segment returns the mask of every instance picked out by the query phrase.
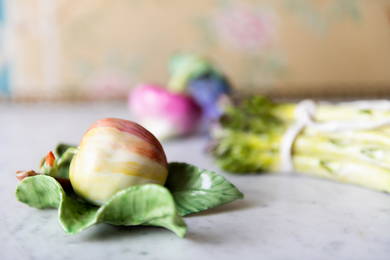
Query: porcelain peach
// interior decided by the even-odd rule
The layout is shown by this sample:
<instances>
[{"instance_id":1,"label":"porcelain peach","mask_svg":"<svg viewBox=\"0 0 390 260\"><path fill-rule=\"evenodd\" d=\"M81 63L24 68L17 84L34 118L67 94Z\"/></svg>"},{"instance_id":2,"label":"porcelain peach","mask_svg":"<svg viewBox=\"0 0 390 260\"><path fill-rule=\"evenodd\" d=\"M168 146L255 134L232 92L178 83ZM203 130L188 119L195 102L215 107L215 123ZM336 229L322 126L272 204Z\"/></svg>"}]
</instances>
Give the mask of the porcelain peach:
<instances>
[{"instance_id":1,"label":"porcelain peach","mask_svg":"<svg viewBox=\"0 0 390 260\"><path fill-rule=\"evenodd\" d=\"M83 137L77 153L71 163L69 175L72 186L75 192L82 197L93 204L100 205L104 203L116 193L121 190L131 186L149 183L164 185L168 174L166 156L160 142L147 130L143 127L133 122L121 119L111 118L99 120L92 125Z\"/></svg>"}]
</instances>

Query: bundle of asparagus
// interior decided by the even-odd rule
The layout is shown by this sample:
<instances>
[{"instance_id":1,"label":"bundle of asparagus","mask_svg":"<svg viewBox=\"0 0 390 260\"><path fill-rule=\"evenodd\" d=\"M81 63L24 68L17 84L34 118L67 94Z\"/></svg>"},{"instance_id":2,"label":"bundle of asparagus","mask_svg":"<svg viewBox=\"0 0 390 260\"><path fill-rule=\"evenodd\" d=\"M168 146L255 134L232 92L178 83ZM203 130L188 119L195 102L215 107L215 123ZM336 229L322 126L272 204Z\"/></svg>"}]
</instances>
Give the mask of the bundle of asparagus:
<instances>
[{"instance_id":1,"label":"bundle of asparagus","mask_svg":"<svg viewBox=\"0 0 390 260\"><path fill-rule=\"evenodd\" d=\"M340 103L336 104L326 103L315 103L306 101L298 104L290 103L275 103L262 96L255 96L236 104L231 104L225 107L224 112L218 123L211 131L213 140L212 152L217 162L224 170L237 173L243 173L271 171L293 171L331 179L342 182L355 184L390 193L390 101L376 101Z\"/></svg>"}]
</instances>

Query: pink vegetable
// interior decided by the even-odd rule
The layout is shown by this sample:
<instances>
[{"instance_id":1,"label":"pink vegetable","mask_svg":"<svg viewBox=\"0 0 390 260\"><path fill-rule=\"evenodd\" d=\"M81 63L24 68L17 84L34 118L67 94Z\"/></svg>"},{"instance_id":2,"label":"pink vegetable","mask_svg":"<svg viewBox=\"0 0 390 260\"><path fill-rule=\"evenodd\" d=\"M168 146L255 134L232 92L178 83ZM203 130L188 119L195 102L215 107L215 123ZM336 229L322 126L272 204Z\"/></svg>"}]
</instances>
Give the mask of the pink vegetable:
<instances>
[{"instance_id":1,"label":"pink vegetable","mask_svg":"<svg viewBox=\"0 0 390 260\"><path fill-rule=\"evenodd\" d=\"M201 118L201 109L197 103L189 96L177 93L172 93L160 86L148 84L140 84L129 94L129 109L135 117L138 122L148 129L159 138L167 138L177 136L187 135L193 133L197 128Z\"/></svg>"}]
</instances>

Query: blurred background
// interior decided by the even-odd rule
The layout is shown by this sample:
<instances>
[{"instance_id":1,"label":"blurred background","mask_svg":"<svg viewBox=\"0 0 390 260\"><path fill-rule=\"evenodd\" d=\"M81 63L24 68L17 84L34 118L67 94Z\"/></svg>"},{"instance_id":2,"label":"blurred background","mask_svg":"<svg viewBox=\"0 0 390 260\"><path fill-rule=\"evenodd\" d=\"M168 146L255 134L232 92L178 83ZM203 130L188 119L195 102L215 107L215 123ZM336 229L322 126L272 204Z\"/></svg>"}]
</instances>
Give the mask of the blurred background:
<instances>
[{"instance_id":1,"label":"blurred background","mask_svg":"<svg viewBox=\"0 0 390 260\"><path fill-rule=\"evenodd\" d=\"M211 59L229 78L236 90L244 92L258 92L273 96L292 97L316 96L320 97L385 96L390 95L390 1L386 0L206 0L191 1L169 0L164 1L152 0L81 0L77 1L59 0L0 0L0 99L16 101L59 100L104 100L125 98L129 90L139 82L155 82L165 86L169 78L168 61L173 54L183 52L201 54Z\"/></svg>"}]
</instances>

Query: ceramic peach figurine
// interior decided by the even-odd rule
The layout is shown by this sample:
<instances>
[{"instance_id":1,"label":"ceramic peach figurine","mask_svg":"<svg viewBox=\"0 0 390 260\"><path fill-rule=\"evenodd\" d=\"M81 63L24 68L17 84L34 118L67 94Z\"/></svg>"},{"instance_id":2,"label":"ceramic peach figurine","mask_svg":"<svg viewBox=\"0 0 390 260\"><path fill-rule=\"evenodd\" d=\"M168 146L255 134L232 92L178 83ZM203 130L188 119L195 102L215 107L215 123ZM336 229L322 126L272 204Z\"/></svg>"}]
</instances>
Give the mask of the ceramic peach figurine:
<instances>
[{"instance_id":1,"label":"ceramic peach figurine","mask_svg":"<svg viewBox=\"0 0 390 260\"><path fill-rule=\"evenodd\" d=\"M101 205L117 192L130 186L139 184L152 183L164 185L168 174L166 156L160 142L147 130L143 127L133 122L121 119L109 118L96 121L83 136L79 149L72 161L70 166L69 177L74 190L79 196L96 205Z\"/></svg>"}]
</instances>

